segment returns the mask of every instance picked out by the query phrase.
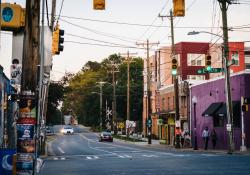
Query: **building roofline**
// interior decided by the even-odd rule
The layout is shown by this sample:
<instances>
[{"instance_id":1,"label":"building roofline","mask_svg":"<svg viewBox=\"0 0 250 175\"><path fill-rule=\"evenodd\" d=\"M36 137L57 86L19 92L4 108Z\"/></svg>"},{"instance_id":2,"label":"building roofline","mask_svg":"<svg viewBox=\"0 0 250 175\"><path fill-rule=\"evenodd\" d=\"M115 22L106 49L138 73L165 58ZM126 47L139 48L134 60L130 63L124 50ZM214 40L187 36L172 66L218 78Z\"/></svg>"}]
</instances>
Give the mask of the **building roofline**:
<instances>
[{"instance_id":1,"label":"building roofline","mask_svg":"<svg viewBox=\"0 0 250 175\"><path fill-rule=\"evenodd\" d=\"M191 85L190 88L198 86L204 84L211 82L213 82L221 79L225 79L224 75L221 75L223 76L212 78L214 79L204 80L203 82ZM250 69L247 69L245 70L239 72L233 73L229 76L232 77L245 74L250 74Z\"/></svg>"}]
</instances>

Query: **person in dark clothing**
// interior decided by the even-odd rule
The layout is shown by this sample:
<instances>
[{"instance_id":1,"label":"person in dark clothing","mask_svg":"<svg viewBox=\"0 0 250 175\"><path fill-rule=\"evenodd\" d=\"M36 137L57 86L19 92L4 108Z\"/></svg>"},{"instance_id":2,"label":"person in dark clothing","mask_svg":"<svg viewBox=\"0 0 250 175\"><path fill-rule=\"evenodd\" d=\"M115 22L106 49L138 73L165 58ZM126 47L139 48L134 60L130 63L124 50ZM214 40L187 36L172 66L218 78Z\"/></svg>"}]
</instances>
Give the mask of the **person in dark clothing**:
<instances>
[{"instance_id":1,"label":"person in dark clothing","mask_svg":"<svg viewBox=\"0 0 250 175\"><path fill-rule=\"evenodd\" d=\"M211 133L211 137L213 149L215 149L216 146L217 136L215 129L213 129Z\"/></svg>"}]
</instances>

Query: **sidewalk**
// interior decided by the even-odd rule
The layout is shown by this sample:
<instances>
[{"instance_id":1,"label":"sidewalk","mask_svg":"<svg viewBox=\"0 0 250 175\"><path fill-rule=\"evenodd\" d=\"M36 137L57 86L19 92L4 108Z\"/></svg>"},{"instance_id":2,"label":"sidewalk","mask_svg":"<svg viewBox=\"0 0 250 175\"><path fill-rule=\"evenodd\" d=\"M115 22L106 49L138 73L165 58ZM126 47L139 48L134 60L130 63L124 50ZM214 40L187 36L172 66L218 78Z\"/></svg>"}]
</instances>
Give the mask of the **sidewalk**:
<instances>
[{"instance_id":1,"label":"sidewalk","mask_svg":"<svg viewBox=\"0 0 250 175\"><path fill-rule=\"evenodd\" d=\"M118 139L114 139L120 141L134 144L140 146L151 148L164 150L168 151L181 152L185 152L200 153L205 154L203 153L220 154L228 154L228 150L216 150L210 149L206 150L202 149L195 150L192 148L176 148L173 146L165 144L161 144L159 140L152 139L151 142L151 144L148 144L148 142L147 138L143 138L141 139L145 142L134 142L126 141ZM248 150L243 152L238 150L234 151L233 154L246 155L250 155L250 151L248 148Z\"/></svg>"}]
</instances>

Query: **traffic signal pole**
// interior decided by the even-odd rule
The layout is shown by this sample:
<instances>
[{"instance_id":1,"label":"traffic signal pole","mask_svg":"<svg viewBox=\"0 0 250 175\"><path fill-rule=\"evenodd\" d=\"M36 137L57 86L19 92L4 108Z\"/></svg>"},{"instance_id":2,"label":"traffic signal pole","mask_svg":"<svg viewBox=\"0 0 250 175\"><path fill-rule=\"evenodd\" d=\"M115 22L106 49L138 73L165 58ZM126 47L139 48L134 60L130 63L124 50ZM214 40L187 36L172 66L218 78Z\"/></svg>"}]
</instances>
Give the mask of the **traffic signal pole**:
<instances>
[{"instance_id":1,"label":"traffic signal pole","mask_svg":"<svg viewBox=\"0 0 250 175\"><path fill-rule=\"evenodd\" d=\"M179 92L178 75L177 77L178 71L178 66L177 67L177 74L173 75L174 86L175 100L175 126L176 142L175 146L176 148L180 148L180 126L179 109ZM170 11L170 15L171 29L171 43L172 43L171 48L172 56L171 54L172 59L175 59L175 52L174 35L173 17L173 13L171 9ZM178 62L177 60L177 66L178 64Z\"/></svg>"}]
</instances>

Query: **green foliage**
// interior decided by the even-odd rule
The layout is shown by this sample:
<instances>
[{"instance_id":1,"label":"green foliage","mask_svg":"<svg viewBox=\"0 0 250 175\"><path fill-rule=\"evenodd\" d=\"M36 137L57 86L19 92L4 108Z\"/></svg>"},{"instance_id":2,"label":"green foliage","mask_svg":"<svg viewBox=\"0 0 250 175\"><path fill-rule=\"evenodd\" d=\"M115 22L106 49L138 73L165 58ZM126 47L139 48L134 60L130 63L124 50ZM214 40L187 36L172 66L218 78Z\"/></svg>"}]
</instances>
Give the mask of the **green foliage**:
<instances>
[{"instance_id":1,"label":"green foliage","mask_svg":"<svg viewBox=\"0 0 250 175\"><path fill-rule=\"evenodd\" d=\"M116 85L117 117L125 121L126 115L126 107L127 79L127 64L122 62L125 60L117 54L113 54L106 58L101 63L89 61L84 65L80 72L75 75L68 77L67 86L64 87L65 91L63 105L62 109L64 114L72 111L72 115L78 116L78 122L85 125L94 127L99 125L99 110L100 106L99 101L100 100L99 96L100 90L97 82L101 81L108 82L103 85L103 122L105 119L105 107L106 101L109 108L112 109L112 100L113 88L110 84L112 83L112 75L110 72L110 63L116 63L120 64L119 68L119 72L115 74L116 76ZM141 120L142 116L142 108L143 86L143 79L142 75L143 67L143 60L140 58L135 58L133 63L131 63L130 68L130 81L131 89L130 94L131 104L130 108L131 120Z\"/></svg>"}]
</instances>

